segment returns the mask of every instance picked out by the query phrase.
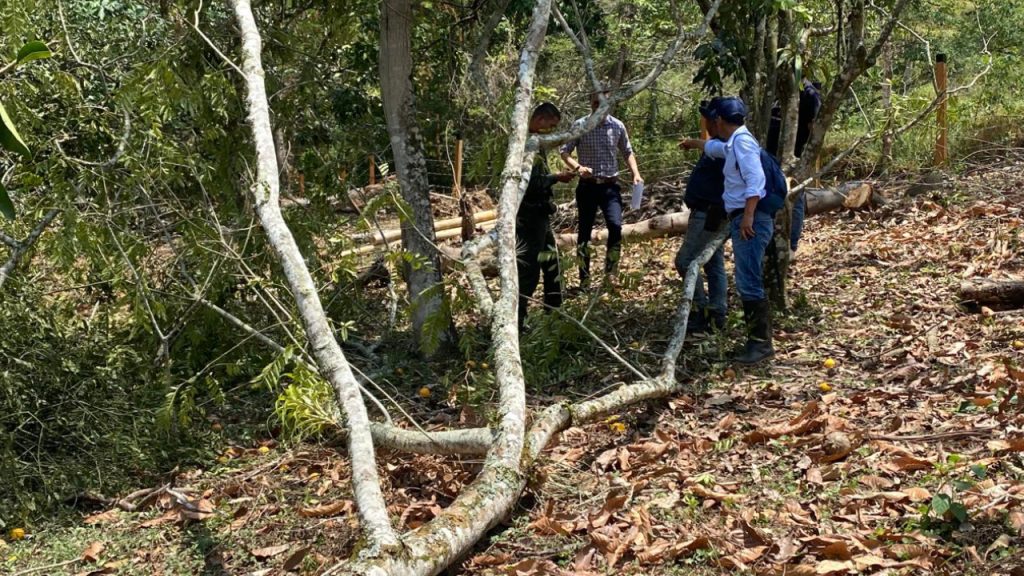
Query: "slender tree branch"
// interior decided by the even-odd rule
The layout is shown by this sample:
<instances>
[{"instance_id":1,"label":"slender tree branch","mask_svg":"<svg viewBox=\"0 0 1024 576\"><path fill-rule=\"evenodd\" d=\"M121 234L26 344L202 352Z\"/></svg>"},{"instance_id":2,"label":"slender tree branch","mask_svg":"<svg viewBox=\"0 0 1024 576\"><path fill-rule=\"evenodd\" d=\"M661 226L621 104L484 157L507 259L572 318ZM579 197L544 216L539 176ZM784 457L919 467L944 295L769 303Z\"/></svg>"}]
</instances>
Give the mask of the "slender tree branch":
<instances>
[{"instance_id":1,"label":"slender tree branch","mask_svg":"<svg viewBox=\"0 0 1024 576\"><path fill-rule=\"evenodd\" d=\"M278 170L261 58L261 39L249 0L231 0L241 35L248 118L251 125L257 158L257 177L252 189L257 215L281 264L300 312L321 373L332 386L349 425L349 454L351 459L353 488L363 529L367 538L367 554L373 555L399 547L399 542L392 526L380 486L368 416L355 376L331 330L311 276L296 243L280 212Z\"/></svg>"},{"instance_id":2,"label":"slender tree branch","mask_svg":"<svg viewBox=\"0 0 1024 576\"><path fill-rule=\"evenodd\" d=\"M59 213L59 209L50 209L43 217L33 228L25 240L20 242L14 241L13 248L9 257L3 266L0 266L0 288L5 282L27 252L38 240L45 229L49 226ZM9 240L14 240L9 237L5 237L5 244Z\"/></svg>"}]
</instances>

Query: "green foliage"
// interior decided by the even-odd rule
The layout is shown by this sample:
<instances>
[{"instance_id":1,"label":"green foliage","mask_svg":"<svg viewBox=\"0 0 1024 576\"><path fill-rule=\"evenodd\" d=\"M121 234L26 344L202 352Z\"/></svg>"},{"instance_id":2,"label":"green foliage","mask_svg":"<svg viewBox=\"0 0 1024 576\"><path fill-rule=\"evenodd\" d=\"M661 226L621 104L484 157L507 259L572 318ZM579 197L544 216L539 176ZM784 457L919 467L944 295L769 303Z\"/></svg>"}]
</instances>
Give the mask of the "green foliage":
<instances>
[{"instance_id":1,"label":"green foliage","mask_svg":"<svg viewBox=\"0 0 1024 576\"><path fill-rule=\"evenodd\" d=\"M296 441L318 434L327 429L343 427L344 423L335 401L332 387L316 373L312 371L303 362L295 365L294 369L285 375L289 382L282 390L276 402L275 413L282 425L283 432Z\"/></svg>"}]
</instances>

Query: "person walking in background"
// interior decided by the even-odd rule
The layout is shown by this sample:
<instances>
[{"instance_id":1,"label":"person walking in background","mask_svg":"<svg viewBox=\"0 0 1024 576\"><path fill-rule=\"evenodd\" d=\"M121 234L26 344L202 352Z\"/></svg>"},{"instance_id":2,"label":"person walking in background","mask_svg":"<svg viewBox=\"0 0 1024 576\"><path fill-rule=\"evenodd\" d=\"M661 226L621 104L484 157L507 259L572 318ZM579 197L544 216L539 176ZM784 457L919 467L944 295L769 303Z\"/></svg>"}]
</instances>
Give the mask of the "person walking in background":
<instances>
[{"instance_id":1,"label":"person walking in background","mask_svg":"<svg viewBox=\"0 0 1024 576\"><path fill-rule=\"evenodd\" d=\"M685 139L679 145L686 149L701 149L710 157L724 160L724 205L729 221L735 261L735 275L736 287L741 297L748 334L745 346L737 354L733 361L746 365L756 364L775 355L772 343L771 310L763 283L763 267L765 252L773 234L773 216L766 210L758 210L760 202L766 195L766 176L762 166L759 143L744 125L747 109L741 98L729 97L719 101L712 112L719 140Z\"/></svg>"},{"instance_id":2,"label":"person walking in background","mask_svg":"<svg viewBox=\"0 0 1024 576\"><path fill-rule=\"evenodd\" d=\"M562 304L562 293L556 246L550 220L556 209L553 199L552 186L557 182L570 182L576 175L570 171L551 175L547 162L548 150L542 149L536 155L528 184L517 214L516 230L517 242L517 263L520 293L518 310L519 330L524 331L529 301L535 291L543 271L543 299L545 306L556 308ZM554 104L546 102L538 105L532 113L528 127L530 134L543 134L552 131L561 120L561 113ZM555 254L545 254L549 251Z\"/></svg>"},{"instance_id":3,"label":"person walking in background","mask_svg":"<svg viewBox=\"0 0 1024 576\"><path fill-rule=\"evenodd\" d=\"M798 113L798 125L794 153L797 158L802 157L804 148L810 136L813 125L821 106L820 83L812 82L805 78L799 98ZM790 247L791 253L795 254L801 237L805 218L806 204L805 192L800 191L793 206L790 236Z\"/></svg>"},{"instance_id":4,"label":"person walking in background","mask_svg":"<svg viewBox=\"0 0 1024 576\"><path fill-rule=\"evenodd\" d=\"M725 161L703 153L689 176L683 201L690 211L685 237L675 257L675 266L680 278L685 281L688 267L710 241L726 224L725 211L723 200L724 182L723 172ZM698 277L693 297L693 309L687 324L687 332L700 333L713 329L718 331L725 326L727 307L727 281L724 260L724 248L720 247L703 267L707 282L707 292L704 287L704 278ZM714 111L720 99L716 97L708 103L702 103L699 110L707 125L708 133L711 138L717 138L718 134Z\"/></svg>"},{"instance_id":5,"label":"person walking in background","mask_svg":"<svg viewBox=\"0 0 1024 576\"><path fill-rule=\"evenodd\" d=\"M563 145L561 155L563 162L581 178L575 192L579 219L577 252L580 259L580 290L589 290L590 262L589 244L598 208L603 213L608 230L607 249L605 267L605 276L614 276L621 253L622 225L623 212L621 190L618 180L619 170L618 153L624 158L631 172L633 185L643 183L625 125L619 119L607 114L593 130ZM590 102L592 111L596 111L600 103L599 94L593 93ZM584 116L576 121L577 125L586 121ZM577 159L571 158L574 150L577 154Z\"/></svg>"}]
</instances>

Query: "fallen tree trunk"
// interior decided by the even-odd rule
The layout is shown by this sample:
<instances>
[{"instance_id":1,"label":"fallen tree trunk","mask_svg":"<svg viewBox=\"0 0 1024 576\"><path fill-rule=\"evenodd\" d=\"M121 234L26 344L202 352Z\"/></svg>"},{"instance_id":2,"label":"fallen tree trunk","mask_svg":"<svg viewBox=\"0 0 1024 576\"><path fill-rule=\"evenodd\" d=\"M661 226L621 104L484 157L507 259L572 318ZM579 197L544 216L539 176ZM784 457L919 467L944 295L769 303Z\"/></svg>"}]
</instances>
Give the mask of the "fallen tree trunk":
<instances>
[{"instance_id":1,"label":"fallen tree trunk","mask_svg":"<svg viewBox=\"0 0 1024 576\"><path fill-rule=\"evenodd\" d=\"M853 181L831 188L808 188L804 190L807 203L806 214L811 215L827 212L841 208L856 209L868 206L877 199L874 189L870 183L858 181Z\"/></svg>"},{"instance_id":2,"label":"fallen tree trunk","mask_svg":"<svg viewBox=\"0 0 1024 576\"><path fill-rule=\"evenodd\" d=\"M623 240L635 241L667 236L675 236L685 233L690 211L684 207L683 211L661 215L632 224L624 225L622 230ZM564 233L556 235L556 242L559 248L569 248L577 246L577 233ZM607 229L601 229L593 232L591 236L591 245L603 244L607 242L608 233Z\"/></svg>"},{"instance_id":3,"label":"fallen tree trunk","mask_svg":"<svg viewBox=\"0 0 1024 576\"><path fill-rule=\"evenodd\" d=\"M834 188L806 189L807 205L806 215L813 215L828 212L842 208L857 209L870 205L878 198L871 184L854 180ZM686 232L690 211L684 207L682 211L661 215L632 224L623 226L623 239L632 242L661 237L679 236ZM442 268L447 272L451 267L451 263L460 261L461 257L458 247L442 246L441 250L443 257ZM577 244L577 234L570 232L555 235L558 248L574 248ZM481 261L481 268L486 276L494 276L496 272L492 258L484 257ZM596 245L607 243L607 229L600 229L592 234L591 244Z\"/></svg>"},{"instance_id":4,"label":"fallen tree trunk","mask_svg":"<svg viewBox=\"0 0 1024 576\"><path fill-rule=\"evenodd\" d=\"M1004 308L1017 308L1024 307L1024 280L1008 279L971 279L961 283L959 290L959 296L962 303L978 309L982 305Z\"/></svg>"}]
</instances>

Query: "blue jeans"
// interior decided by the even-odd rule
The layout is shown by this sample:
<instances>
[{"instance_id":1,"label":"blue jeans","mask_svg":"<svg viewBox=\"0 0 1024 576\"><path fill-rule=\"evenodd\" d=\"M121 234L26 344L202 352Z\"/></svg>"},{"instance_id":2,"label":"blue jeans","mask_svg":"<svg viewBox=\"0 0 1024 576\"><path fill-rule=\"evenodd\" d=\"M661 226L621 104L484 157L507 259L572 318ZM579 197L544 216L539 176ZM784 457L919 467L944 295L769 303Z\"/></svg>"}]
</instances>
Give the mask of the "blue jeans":
<instances>
[{"instance_id":1,"label":"blue jeans","mask_svg":"<svg viewBox=\"0 0 1024 576\"><path fill-rule=\"evenodd\" d=\"M773 235L774 223L772 217L761 211L755 211L753 227L756 236L748 240L742 238L740 227L743 216L738 215L730 221L730 228L735 264L735 281L737 290L742 301L760 301L766 298L763 279L763 266L766 249Z\"/></svg>"},{"instance_id":2,"label":"blue jeans","mask_svg":"<svg viewBox=\"0 0 1024 576\"><path fill-rule=\"evenodd\" d=\"M724 248L720 247L702 269L707 279L707 293L705 291L703 278L698 277L693 298L694 310L708 310L717 315L725 316L727 306L727 280L724 261ZM690 213L685 237L677 253L675 260L675 267L681 278L685 280L687 269L705 247L717 230L704 230L708 212L694 210ZM721 224L725 224L724 217Z\"/></svg>"},{"instance_id":3,"label":"blue jeans","mask_svg":"<svg viewBox=\"0 0 1024 576\"><path fill-rule=\"evenodd\" d=\"M796 251L801 237L804 223L806 207L806 196L804 192L800 192L792 212L791 227L790 246L792 251Z\"/></svg>"},{"instance_id":4,"label":"blue jeans","mask_svg":"<svg viewBox=\"0 0 1024 576\"><path fill-rule=\"evenodd\" d=\"M577 253L581 261L580 274L581 284L587 284L590 274L590 263L589 244L598 209L603 213L608 231L605 273L612 272L616 267L620 257L622 236L622 215L623 211L620 185L616 183L604 183L580 181L576 189L576 198L579 217Z\"/></svg>"}]
</instances>

